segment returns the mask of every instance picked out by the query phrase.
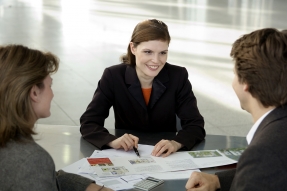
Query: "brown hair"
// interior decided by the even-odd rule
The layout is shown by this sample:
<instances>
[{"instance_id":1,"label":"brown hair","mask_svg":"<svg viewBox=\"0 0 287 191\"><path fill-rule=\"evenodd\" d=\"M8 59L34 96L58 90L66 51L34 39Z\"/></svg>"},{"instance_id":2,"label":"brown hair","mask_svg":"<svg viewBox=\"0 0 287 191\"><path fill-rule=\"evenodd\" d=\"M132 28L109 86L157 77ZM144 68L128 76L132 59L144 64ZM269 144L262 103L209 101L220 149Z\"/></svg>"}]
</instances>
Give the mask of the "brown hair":
<instances>
[{"instance_id":1,"label":"brown hair","mask_svg":"<svg viewBox=\"0 0 287 191\"><path fill-rule=\"evenodd\" d=\"M0 147L4 147L9 140L19 141L23 137L32 139L31 135L35 133L33 129L36 118L30 99L30 94L31 88L35 85L42 89L44 86L43 81L48 75L57 71L59 66L59 62L57 57L50 53L44 53L40 51L27 48L21 45L8 45L6 46L0 46Z\"/></svg>"},{"instance_id":2,"label":"brown hair","mask_svg":"<svg viewBox=\"0 0 287 191\"><path fill-rule=\"evenodd\" d=\"M279 106L287 103L287 90L286 86L287 82L287 35L286 30L281 32L276 29L270 28L265 28L245 35L234 42L230 55L235 60L235 71L237 74L240 83L247 83L249 87L249 91L253 97L259 100L265 107L272 106Z\"/></svg>"},{"instance_id":3,"label":"brown hair","mask_svg":"<svg viewBox=\"0 0 287 191\"><path fill-rule=\"evenodd\" d=\"M149 19L138 23L134 29L131 39L135 47L139 45L142 42L144 42L152 40L159 40L168 42L169 45L171 38L170 37L167 25L163 22L159 20L155 19ZM135 66L135 57L132 53L130 49L130 44L127 49L127 53L121 57L121 61L124 63L129 64L133 66Z\"/></svg>"}]
</instances>

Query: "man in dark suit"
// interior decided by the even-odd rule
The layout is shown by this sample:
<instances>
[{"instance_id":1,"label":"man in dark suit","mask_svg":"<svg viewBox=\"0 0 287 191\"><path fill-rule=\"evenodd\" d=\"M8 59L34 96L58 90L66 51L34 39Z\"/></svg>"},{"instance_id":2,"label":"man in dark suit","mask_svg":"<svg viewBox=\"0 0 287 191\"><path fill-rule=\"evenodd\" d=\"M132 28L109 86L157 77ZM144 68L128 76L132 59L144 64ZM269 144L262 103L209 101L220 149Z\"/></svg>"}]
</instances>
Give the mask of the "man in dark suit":
<instances>
[{"instance_id":1,"label":"man in dark suit","mask_svg":"<svg viewBox=\"0 0 287 191\"><path fill-rule=\"evenodd\" d=\"M248 191L279 190L287 190L287 148L286 144L287 132L287 34L285 30L281 32L275 29L267 28L248 33L234 42L231 54L235 62L234 72L235 76L232 85L239 100L242 108L251 114L254 122L254 124L247 136L248 147L244 152L238 162L236 169L217 173L214 175L202 173L192 173L186 185L187 191L213 191L219 189L222 191L229 190L234 190L239 191L244 190Z\"/></svg>"}]
</instances>

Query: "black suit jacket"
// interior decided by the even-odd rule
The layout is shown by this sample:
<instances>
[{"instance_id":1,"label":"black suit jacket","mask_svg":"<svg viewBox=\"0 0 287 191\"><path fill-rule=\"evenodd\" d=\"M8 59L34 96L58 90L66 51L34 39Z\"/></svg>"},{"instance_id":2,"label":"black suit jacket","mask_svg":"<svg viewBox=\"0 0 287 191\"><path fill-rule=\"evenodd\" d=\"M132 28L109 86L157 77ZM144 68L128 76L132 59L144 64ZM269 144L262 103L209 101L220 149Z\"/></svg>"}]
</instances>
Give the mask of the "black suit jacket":
<instances>
[{"instance_id":1,"label":"black suit jacket","mask_svg":"<svg viewBox=\"0 0 287 191\"><path fill-rule=\"evenodd\" d=\"M221 186L221 191L230 190L243 191L248 191L283 190L287 190L287 104L283 107L278 107L267 115L258 127L250 144L239 159L236 170L227 171L227 172L216 173L219 178Z\"/></svg>"},{"instance_id":2,"label":"black suit jacket","mask_svg":"<svg viewBox=\"0 0 287 191\"><path fill-rule=\"evenodd\" d=\"M188 79L188 74L185 68L166 63L158 75L154 78L150 100L148 105L146 105L143 96L141 86L134 67L124 64L117 65L106 68L99 82L92 100L88 106L87 109L80 119L81 126L80 130L83 138L99 148L103 149L103 146L117 138L109 133L104 126L104 122L109 114L109 110L113 105L115 120L115 129L132 129L142 131L154 132L158 131L165 132L176 132L176 114L181 120L182 130L179 131L174 140L184 145L184 149L190 150L196 143L204 139L205 135L204 125L204 121L198 110L196 99L192 91L191 85Z\"/></svg>"}]
</instances>

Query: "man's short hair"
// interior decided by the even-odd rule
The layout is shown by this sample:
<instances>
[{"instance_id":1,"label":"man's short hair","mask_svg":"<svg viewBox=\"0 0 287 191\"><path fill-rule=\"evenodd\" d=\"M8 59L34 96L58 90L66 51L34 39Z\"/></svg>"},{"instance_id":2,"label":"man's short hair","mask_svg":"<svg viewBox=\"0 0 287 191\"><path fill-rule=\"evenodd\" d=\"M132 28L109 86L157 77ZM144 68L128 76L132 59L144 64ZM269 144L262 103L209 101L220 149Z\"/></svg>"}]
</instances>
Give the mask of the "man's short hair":
<instances>
[{"instance_id":1,"label":"man's short hair","mask_svg":"<svg viewBox=\"0 0 287 191\"><path fill-rule=\"evenodd\" d=\"M235 71L238 76L239 82L248 84L249 88L248 90L252 96L261 102L265 107L272 106L279 106L287 103L287 34L286 30L280 31L273 28L264 28L266 29L257 30L249 34L243 36L234 42L230 55L235 60Z\"/></svg>"}]
</instances>

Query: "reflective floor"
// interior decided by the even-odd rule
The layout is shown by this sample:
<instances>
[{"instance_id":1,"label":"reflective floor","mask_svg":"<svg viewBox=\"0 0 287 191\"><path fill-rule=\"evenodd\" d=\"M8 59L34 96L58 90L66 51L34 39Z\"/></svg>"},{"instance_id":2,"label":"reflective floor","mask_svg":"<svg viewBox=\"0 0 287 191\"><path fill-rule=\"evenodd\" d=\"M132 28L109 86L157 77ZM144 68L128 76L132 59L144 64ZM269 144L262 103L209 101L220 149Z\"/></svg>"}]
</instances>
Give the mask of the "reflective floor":
<instances>
[{"instance_id":1,"label":"reflective floor","mask_svg":"<svg viewBox=\"0 0 287 191\"><path fill-rule=\"evenodd\" d=\"M91 100L104 68L120 63L119 58L126 51L134 26L139 22L148 18L156 18L162 20L168 25L172 39L170 44L168 62L174 64L186 67L189 73L189 78L193 86L193 90L198 100L198 107L206 122L205 128L208 134L246 136L252 124L251 116L241 109L236 96L231 87L233 63L229 55L232 43L239 37L244 34L260 28L273 27L280 29L286 28L287 8L287 0L164 0L160 1L148 0L143 1L127 0L0 0L0 44L22 44L30 47L52 52L58 56L61 61L60 70L54 75L53 88L55 96L51 108L52 114L50 118L38 120L39 124L79 125L79 119ZM113 110L104 124L109 128L113 127Z\"/></svg>"}]
</instances>

